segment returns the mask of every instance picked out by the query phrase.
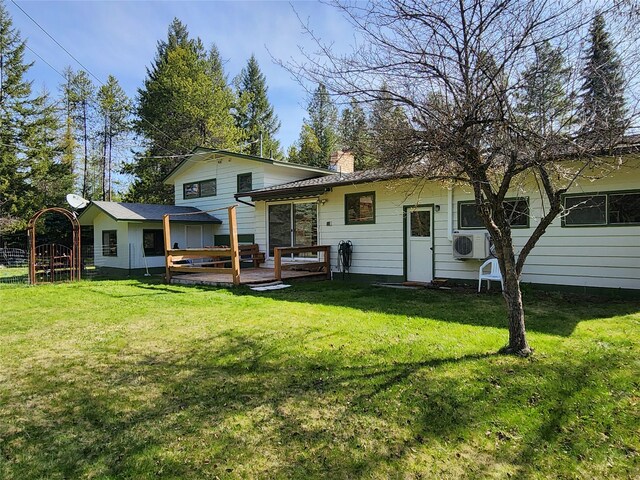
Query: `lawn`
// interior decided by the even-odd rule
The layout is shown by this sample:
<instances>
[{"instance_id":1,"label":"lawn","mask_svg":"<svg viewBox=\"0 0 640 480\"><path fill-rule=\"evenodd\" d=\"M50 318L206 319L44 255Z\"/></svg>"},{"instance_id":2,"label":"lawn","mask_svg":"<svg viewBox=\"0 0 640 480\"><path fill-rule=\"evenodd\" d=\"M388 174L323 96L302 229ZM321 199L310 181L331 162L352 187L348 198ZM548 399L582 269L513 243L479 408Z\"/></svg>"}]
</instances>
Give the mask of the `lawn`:
<instances>
[{"instance_id":1,"label":"lawn","mask_svg":"<svg viewBox=\"0 0 640 480\"><path fill-rule=\"evenodd\" d=\"M0 294L0 479L42 479L365 478L640 478L640 300L602 300L525 291L529 339L536 352L528 359L495 354L507 339L501 295L460 292L393 290L340 283L302 283L281 291L258 294L247 289L212 289L172 286L135 280L2 288Z\"/></svg>"}]
</instances>

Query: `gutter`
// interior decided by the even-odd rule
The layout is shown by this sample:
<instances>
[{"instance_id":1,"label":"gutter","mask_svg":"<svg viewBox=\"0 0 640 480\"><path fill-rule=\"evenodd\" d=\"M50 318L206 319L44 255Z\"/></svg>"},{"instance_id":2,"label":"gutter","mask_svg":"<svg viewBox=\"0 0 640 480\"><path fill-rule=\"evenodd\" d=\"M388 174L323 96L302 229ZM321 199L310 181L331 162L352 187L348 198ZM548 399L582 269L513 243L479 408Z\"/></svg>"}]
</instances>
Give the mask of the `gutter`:
<instances>
[{"instance_id":1,"label":"gutter","mask_svg":"<svg viewBox=\"0 0 640 480\"><path fill-rule=\"evenodd\" d=\"M235 200L241 203L255 208L255 204L253 204L249 202L242 200L239 198L237 193L236 195L234 195Z\"/></svg>"}]
</instances>

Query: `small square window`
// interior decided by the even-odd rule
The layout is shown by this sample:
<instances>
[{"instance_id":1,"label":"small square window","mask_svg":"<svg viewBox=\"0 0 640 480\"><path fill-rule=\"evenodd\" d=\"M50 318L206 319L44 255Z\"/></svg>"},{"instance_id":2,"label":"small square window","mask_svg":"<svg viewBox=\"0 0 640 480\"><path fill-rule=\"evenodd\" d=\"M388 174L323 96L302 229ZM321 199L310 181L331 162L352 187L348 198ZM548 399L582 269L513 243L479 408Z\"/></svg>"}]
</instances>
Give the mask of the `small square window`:
<instances>
[{"instance_id":1,"label":"small square window","mask_svg":"<svg viewBox=\"0 0 640 480\"><path fill-rule=\"evenodd\" d=\"M240 193L248 192L252 190L252 173L246 173L237 175L237 192Z\"/></svg>"},{"instance_id":2,"label":"small square window","mask_svg":"<svg viewBox=\"0 0 640 480\"><path fill-rule=\"evenodd\" d=\"M505 200L503 203L509 222L512 227L529 227L529 209L528 200L525 198L517 198L519 199Z\"/></svg>"},{"instance_id":3,"label":"small square window","mask_svg":"<svg viewBox=\"0 0 640 480\"><path fill-rule=\"evenodd\" d=\"M213 179L200 182L200 197L216 196L217 190L216 179Z\"/></svg>"},{"instance_id":4,"label":"small square window","mask_svg":"<svg viewBox=\"0 0 640 480\"><path fill-rule=\"evenodd\" d=\"M185 183L183 186L183 197L186 199L196 198L200 197L200 184L197 182L193 182L191 183Z\"/></svg>"},{"instance_id":5,"label":"small square window","mask_svg":"<svg viewBox=\"0 0 640 480\"><path fill-rule=\"evenodd\" d=\"M151 256L164 256L164 241L163 230L157 229L149 230L145 229L143 232L143 241L144 255L148 257Z\"/></svg>"},{"instance_id":6,"label":"small square window","mask_svg":"<svg viewBox=\"0 0 640 480\"><path fill-rule=\"evenodd\" d=\"M609 197L608 214L609 224L640 224L640 193L623 193L621 194L610 194Z\"/></svg>"},{"instance_id":7,"label":"small square window","mask_svg":"<svg viewBox=\"0 0 640 480\"><path fill-rule=\"evenodd\" d=\"M375 192L366 192L368 193L349 194L345 195L345 224L370 224L375 223Z\"/></svg>"},{"instance_id":8,"label":"small square window","mask_svg":"<svg viewBox=\"0 0 640 480\"><path fill-rule=\"evenodd\" d=\"M482 219L478 213L477 208L475 203L465 203L459 202L459 228L484 228L484 224Z\"/></svg>"},{"instance_id":9,"label":"small square window","mask_svg":"<svg viewBox=\"0 0 640 480\"><path fill-rule=\"evenodd\" d=\"M102 231L102 255L106 257L117 257L117 230L108 230L106 231Z\"/></svg>"}]
</instances>

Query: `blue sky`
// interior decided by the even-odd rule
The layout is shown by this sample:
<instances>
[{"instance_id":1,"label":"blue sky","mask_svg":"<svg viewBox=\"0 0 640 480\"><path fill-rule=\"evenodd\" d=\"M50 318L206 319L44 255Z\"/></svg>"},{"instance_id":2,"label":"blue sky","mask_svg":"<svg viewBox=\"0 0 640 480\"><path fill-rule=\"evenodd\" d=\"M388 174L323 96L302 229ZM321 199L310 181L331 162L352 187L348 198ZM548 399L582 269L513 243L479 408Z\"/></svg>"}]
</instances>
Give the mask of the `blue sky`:
<instances>
[{"instance_id":1,"label":"blue sky","mask_svg":"<svg viewBox=\"0 0 640 480\"><path fill-rule=\"evenodd\" d=\"M303 33L298 15L310 24L323 41L335 42L340 49L353 43L353 35L347 23L334 8L315 2L252 1L248 2L110 1L18 1L20 6L97 77L104 81L109 74L114 75L129 95L133 97L145 78L146 70L155 55L157 41L166 38L167 28L173 18L177 17L188 26L191 35L200 37L206 45L216 43L226 64L225 68L230 80L239 73L253 52L267 78L270 99L282 124L278 137L285 149L297 139L306 110L308 98L303 87L297 84L288 72L273 62L272 57L285 60L300 57L298 46L314 47ZM13 19L14 25L28 42L28 46L60 72L69 65L76 69L81 68L72 59L10 1L6 0L5 5ZM62 79L55 71L27 50L26 59L36 63L29 73L37 91L44 87L50 91L56 91Z\"/></svg>"}]
</instances>

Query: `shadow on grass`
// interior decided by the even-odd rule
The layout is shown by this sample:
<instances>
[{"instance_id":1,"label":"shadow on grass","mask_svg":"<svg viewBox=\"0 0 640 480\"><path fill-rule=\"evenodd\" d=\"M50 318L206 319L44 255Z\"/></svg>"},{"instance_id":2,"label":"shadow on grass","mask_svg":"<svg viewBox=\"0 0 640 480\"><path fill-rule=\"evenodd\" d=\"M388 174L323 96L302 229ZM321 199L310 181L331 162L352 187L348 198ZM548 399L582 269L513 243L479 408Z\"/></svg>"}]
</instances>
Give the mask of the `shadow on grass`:
<instances>
[{"instance_id":1,"label":"shadow on grass","mask_svg":"<svg viewBox=\"0 0 640 480\"><path fill-rule=\"evenodd\" d=\"M288 289L264 292L255 292L246 287L238 287L227 289L235 295L264 297L276 300L344 307L365 311L419 318L424 318L467 325L508 329L504 300L499 292L478 294L474 291L446 290L400 290L334 280L318 282L301 282ZM524 295L527 330L547 334L566 337L573 333L577 324L582 321L632 314L640 311L640 301L599 298L528 290ZM150 286L140 282L139 288L164 291L171 291L171 286L157 285ZM188 286L197 290L218 290L214 287Z\"/></svg>"},{"instance_id":2,"label":"shadow on grass","mask_svg":"<svg viewBox=\"0 0 640 480\"><path fill-rule=\"evenodd\" d=\"M0 473L3 478L207 478L216 476L246 478L324 478L397 477L422 472L428 477L480 477L501 464L509 473L534 474L541 459L550 472L563 471L596 448L568 426L579 428L580 408L571 404L569 397L580 391L581 405L599 409L609 396L593 386L593 379L630 360L623 356L586 357L554 365L478 353L457 357L438 357L417 361L379 359L380 363L360 362L338 352L310 354L291 351L291 344L304 342L308 332L285 338L248 336L227 330L224 334L191 342L189 348L158 354L132 351L106 358L100 352L80 365L62 357L43 371L33 373L18 392L3 395L5 420L0 423ZM589 433L597 419L583 418ZM549 458L540 446L558 454Z\"/></svg>"}]
</instances>

